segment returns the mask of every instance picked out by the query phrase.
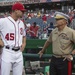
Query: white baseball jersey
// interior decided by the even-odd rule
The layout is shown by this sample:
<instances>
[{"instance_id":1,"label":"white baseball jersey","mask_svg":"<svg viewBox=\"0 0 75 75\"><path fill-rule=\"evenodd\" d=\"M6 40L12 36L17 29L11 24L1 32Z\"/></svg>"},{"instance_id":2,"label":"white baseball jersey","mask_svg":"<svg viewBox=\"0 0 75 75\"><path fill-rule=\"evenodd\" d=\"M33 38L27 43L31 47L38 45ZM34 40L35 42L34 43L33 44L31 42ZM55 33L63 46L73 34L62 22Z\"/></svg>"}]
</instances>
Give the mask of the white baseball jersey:
<instances>
[{"instance_id":1,"label":"white baseball jersey","mask_svg":"<svg viewBox=\"0 0 75 75\"><path fill-rule=\"evenodd\" d=\"M14 21L12 17L9 16L9 17L4 18L0 19L0 31L1 37L3 41L5 46L8 45L11 47L15 46L15 47L23 45L22 44L23 35L24 36L26 36L24 24L23 23L20 19L16 21ZM6 61L4 62L10 62L8 61L12 62L16 62L17 61L18 62L22 60L22 52L20 51L21 52L16 52L10 49L9 50L4 47L3 50L2 56L2 60ZM15 53L16 53L16 54L15 55ZM18 58L19 58L19 59L18 60ZM20 58L21 58L21 59L20 60Z\"/></svg>"}]
</instances>

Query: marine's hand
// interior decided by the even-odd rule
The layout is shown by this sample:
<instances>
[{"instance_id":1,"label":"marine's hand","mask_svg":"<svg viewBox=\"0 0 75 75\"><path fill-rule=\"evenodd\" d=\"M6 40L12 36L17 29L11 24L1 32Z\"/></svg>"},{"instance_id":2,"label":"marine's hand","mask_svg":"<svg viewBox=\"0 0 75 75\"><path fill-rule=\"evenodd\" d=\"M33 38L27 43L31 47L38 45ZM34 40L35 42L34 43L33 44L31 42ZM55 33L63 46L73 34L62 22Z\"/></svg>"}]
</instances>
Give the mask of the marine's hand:
<instances>
[{"instance_id":1,"label":"marine's hand","mask_svg":"<svg viewBox=\"0 0 75 75\"><path fill-rule=\"evenodd\" d=\"M43 54L42 50L41 52L40 50L38 54L40 55L40 59L41 58Z\"/></svg>"},{"instance_id":2,"label":"marine's hand","mask_svg":"<svg viewBox=\"0 0 75 75\"><path fill-rule=\"evenodd\" d=\"M64 60L67 59L68 61L72 61L73 60L73 56L69 54L70 55L66 55L64 59Z\"/></svg>"},{"instance_id":3,"label":"marine's hand","mask_svg":"<svg viewBox=\"0 0 75 75\"><path fill-rule=\"evenodd\" d=\"M73 60L73 56L71 55L67 55L67 57L66 57L68 61L72 61Z\"/></svg>"}]
</instances>

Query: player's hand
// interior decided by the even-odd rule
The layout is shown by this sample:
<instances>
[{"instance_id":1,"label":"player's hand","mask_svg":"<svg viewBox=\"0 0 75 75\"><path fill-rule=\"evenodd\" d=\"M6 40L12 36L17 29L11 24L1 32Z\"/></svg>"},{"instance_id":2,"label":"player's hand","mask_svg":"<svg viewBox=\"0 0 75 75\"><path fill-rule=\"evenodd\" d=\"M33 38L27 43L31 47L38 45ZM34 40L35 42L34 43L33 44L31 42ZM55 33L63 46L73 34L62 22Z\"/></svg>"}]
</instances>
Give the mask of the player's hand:
<instances>
[{"instance_id":1,"label":"player's hand","mask_svg":"<svg viewBox=\"0 0 75 75\"><path fill-rule=\"evenodd\" d=\"M42 50L41 52L40 50L38 54L41 55L39 57L41 58L43 54Z\"/></svg>"},{"instance_id":2,"label":"player's hand","mask_svg":"<svg viewBox=\"0 0 75 75\"><path fill-rule=\"evenodd\" d=\"M20 49L23 53L25 46L23 43L20 48Z\"/></svg>"},{"instance_id":3,"label":"player's hand","mask_svg":"<svg viewBox=\"0 0 75 75\"><path fill-rule=\"evenodd\" d=\"M4 45L4 43L0 37L0 47L1 49Z\"/></svg>"}]
</instances>

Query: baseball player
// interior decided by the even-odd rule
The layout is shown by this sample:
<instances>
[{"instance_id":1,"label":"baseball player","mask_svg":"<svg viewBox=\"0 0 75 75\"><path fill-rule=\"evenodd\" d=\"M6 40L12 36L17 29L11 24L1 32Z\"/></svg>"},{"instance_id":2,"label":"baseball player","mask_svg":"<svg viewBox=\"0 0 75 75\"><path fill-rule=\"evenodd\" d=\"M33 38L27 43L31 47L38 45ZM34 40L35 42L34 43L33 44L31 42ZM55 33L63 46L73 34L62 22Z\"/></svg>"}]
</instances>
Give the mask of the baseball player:
<instances>
[{"instance_id":1,"label":"baseball player","mask_svg":"<svg viewBox=\"0 0 75 75\"><path fill-rule=\"evenodd\" d=\"M0 31L1 37L4 43L3 52L2 50L2 55L1 70L1 75L10 75L10 71L12 67L13 75L22 75L23 65L23 59L22 52L24 49L26 45L26 37L25 28L23 23L20 19L20 17L22 17L25 11L26 11L23 5L24 4L19 3L15 3L12 7L12 12L10 16L0 19Z\"/></svg>"},{"instance_id":2,"label":"baseball player","mask_svg":"<svg viewBox=\"0 0 75 75\"><path fill-rule=\"evenodd\" d=\"M72 64L73 56L75 53L75 48L73 51L73 47L75 42L75 30L72 29L67 26L68 22L69 16L63 13L57 12L56 12L54 16L56 20L56 26L55 24L56 27L51 33L49 36L49 37L45 43L44 46L40 52L39 53L41 58L42 55L45 51L48 46L52 43L53 53L50 64L50 75L72 75Z\"/></svg>"}]
</instances>

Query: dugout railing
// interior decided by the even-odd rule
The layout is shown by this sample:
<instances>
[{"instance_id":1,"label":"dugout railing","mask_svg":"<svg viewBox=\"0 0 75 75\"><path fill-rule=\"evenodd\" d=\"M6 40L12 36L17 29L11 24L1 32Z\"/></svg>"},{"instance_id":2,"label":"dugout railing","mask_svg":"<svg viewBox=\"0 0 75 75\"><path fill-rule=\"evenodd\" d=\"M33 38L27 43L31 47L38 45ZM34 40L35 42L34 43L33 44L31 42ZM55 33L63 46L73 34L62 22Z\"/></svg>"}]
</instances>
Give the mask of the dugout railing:
<instances>
[{"instance_id":1,"label":"dugout railing","mask_svg":"<svg viewBox=\"0 0 75 75\"><path fill-rule=\"evenodd\" d=\"M25 65L27 65L25 63L27 61L27 58L28 60L32 60L33 57L37 61L37 60L40 60L40 61L43 60L46 61L51 58L52 54L43 54L43 56L40 59L39 54L30 54L30 53L23 53L23 58L24 58L24 68L25 68ZM74 59L73 59L73 68L72 68L72 74L75 75L75 56L73 57ZM28 58L29 58L29 59Z\"/></svg>"}]
</instances>

